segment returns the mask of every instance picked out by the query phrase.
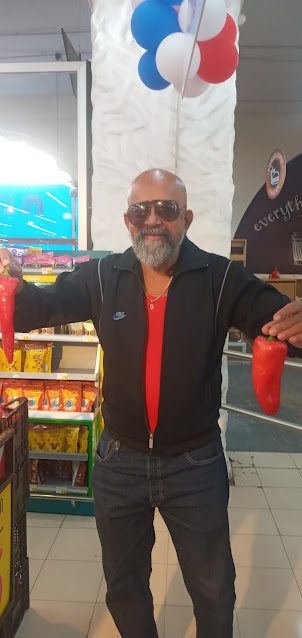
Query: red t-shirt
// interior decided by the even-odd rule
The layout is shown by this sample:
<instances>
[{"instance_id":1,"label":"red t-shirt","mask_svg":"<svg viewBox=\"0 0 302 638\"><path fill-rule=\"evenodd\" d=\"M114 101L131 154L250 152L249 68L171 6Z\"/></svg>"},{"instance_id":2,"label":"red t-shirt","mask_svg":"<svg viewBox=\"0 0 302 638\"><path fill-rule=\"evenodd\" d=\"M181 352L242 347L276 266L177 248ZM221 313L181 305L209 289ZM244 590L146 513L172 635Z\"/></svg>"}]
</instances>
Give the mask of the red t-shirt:
<instances>
[{"instance_id":1,"label":"red t-shirt","mask_svg":"<svg viewBox=\"0 0 302 638\"><path fill-rule=\"evenodd\" d=\"M147 333L145 353L145 365L144 369L145 377L145 390L146 412L150 430L152 434L157 426L160 388L163 337L164 329L164 321L167 297L162 297L155 302L152 311L150 308L150 301L145 298L146 307L147 329Z\"/></svg>"}]
</instances>

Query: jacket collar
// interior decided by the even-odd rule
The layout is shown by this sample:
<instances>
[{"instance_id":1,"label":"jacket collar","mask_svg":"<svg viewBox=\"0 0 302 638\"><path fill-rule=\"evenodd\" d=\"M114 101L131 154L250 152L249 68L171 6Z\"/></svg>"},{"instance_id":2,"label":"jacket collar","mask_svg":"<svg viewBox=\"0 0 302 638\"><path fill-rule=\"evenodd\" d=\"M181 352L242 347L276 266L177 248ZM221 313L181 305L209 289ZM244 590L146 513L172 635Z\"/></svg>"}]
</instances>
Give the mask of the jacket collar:
<instances>
[{"instance_id":1,"label":"jacket collar","mask_svg":"<svg viewBox=\"0 0 302 638\"><path fill-rule=\"evenodd\" d=\"M185 237L182 244L179 257L174 268L173 277L186 271L207 267L209 263L209 254L206 252L200 249L186 237ZM131 271L138 275L141 271L140 264L136 257L132 247L121 254L115 263L115 267L120 270L126 270Z\"/></svg>"}]
</instances>

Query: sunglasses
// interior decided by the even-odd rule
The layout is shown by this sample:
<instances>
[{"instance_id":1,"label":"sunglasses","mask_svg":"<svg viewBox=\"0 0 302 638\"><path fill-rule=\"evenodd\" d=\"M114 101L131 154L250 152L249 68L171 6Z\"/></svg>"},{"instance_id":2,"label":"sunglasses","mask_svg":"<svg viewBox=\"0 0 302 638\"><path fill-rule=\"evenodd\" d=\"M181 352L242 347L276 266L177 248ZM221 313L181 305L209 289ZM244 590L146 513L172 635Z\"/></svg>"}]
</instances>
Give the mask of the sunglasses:
<instances>
[{"instance_id":1,"label":"sunglasses","mask_svg":"<svg viewBox=\"0 0 302 638\"><path fill-rule=\"evenodd\" d=\"M142 227L147 219L151 215L152 205L154 208L155 214L164 221L169 222L175 221L178 217L182 208L187 208L184 206L180 207L176 201L172 200L151 200L149 201L137 202L137 203L130 205L127 211L127 216L130 223L134 226L138 228Z\"/></svg>"}]
</instances>

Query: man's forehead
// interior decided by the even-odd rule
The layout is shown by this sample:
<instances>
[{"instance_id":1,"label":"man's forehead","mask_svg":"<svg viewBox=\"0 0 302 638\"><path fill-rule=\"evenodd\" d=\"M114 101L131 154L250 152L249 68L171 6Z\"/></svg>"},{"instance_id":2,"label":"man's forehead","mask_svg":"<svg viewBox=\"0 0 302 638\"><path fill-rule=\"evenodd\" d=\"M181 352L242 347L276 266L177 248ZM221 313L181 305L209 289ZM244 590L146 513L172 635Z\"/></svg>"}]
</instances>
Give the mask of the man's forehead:
<instances>
[{"instance_id":1,"label":"man's forehead","mask_svg":"<svg viewBox=\"0 0 302 638\"><path fill-rule=\"evenodd\" d=\"M128 194L128 203L131 204L141 201L167 199L176 201L182 206L186 201L186 194L184 189L177 184L167 180L158 181L146 180L147 181L136 182L132 184Z\"/></svg>"}]
</instances>

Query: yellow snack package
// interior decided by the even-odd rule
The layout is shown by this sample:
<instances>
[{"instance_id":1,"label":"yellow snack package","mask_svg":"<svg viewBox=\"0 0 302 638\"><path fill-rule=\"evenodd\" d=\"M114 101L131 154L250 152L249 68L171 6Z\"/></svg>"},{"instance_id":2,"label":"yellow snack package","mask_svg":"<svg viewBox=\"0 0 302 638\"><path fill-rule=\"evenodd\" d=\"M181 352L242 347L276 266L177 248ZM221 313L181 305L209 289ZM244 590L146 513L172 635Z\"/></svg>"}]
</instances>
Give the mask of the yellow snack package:
<instances>
[{"instance_id":1,"label":"yellow snack package","mask_svg":"<svg viewBox=\"0 0 302 638\"><path fill-rule=\"evenodd\" d=\"M52 353L53 344L51 343L47 343L46 346L45 362L44 367L44 371L50 373L51 371Z\"/></svg>"},{"instance_id":2,"label":"yellow snack package","mask_svg":"<svg viewBox=\"0 0 302 638\"><path fill-rule=\"evenodd\" d=\"M32 429L31 434L31 447L32 451L45 451L45 430L46 430L45 426L41 425L37 425Z\"/></svg>"},{"instance_id":3,"label":"yellow snack package","mask_svg":"<svg viewBox=\"0 0 302 638\"><path fill-rule=\"evenodd\" d=\"M26 353L25 346L23 345L21 345L21 371L24 371L25 361L26 357Z\"/></svg>"},{"instance_id":4,"label":"yellow snack package","mask_svg":"<svg viewBox=\"0 0 302 638\"><path fill-rule=\"evenodd\" d=\"M65 430L66 438L66 452L69 453L77 453L77 449L79 434L79 426L66 426Z\"/></svg>"},{"instance_id":5,"label":"yellow snack package","mask_svg":"<svg viewBox=\"0 0 302 638\"><path fill-rule=\"evenodd\" d=\"M65 452L65 427L48 427L45 433L45 451L50 452Z\"/></svg>"},{"instance_id":6,"label":"yellow snack package","mask_svg":"<svg viewBox=\"0 0 302 638\"><path fill-rule=\"evenodd\" d=\"M7 362L4 351L2 347L2 342L0 342L1 343L0 348L0 371L6 371Z\"/></svg>"},{"instance_id":7,"label":"yellow snack package","mask_svg":"<svg viewBox=\"0 0 302 638\"><path fill-rule=\"evenodd\" d=\"M19 343L15 341L14 348L13 360L11 364L8 363L1 343L0 354L0 370L7 372L21 372L21 349Z\"/></svg>"},{"instance_id":8,"label":"yellow snack package","mask_svg":"<svg viewBox=\"0 0 302 638\"><path fill-rule=\"evenodd\" d=\"M44 344L34 343L29 343L25 345L25 354L26 352L24 367L24 372L35 373L43 373L45 370L46 346Z\"/></svg>"},{"instance_id":9,"label":"yellow snack package","mask_svg":"<svg viewBox=\"0 0 302 638\"><path fill-rule=\"evenodd\" d=\"M79 430L78 449L78 453L87 453L88 451L88 444L89 430L88 426L80 426Z\"/></svg>"},{"instance_id":10,"label":"yellow snack package","mask_svg":"<svg viewBox=\"0 0 302 638\"><path fill-rule=\"evenodd\" d=\"M29 451L33 451L32 445L33 445L32 441L33 437L32 438L33 430L30 428L29 427L28 434L28 445Z\"/></svg>"}]
</instances>

